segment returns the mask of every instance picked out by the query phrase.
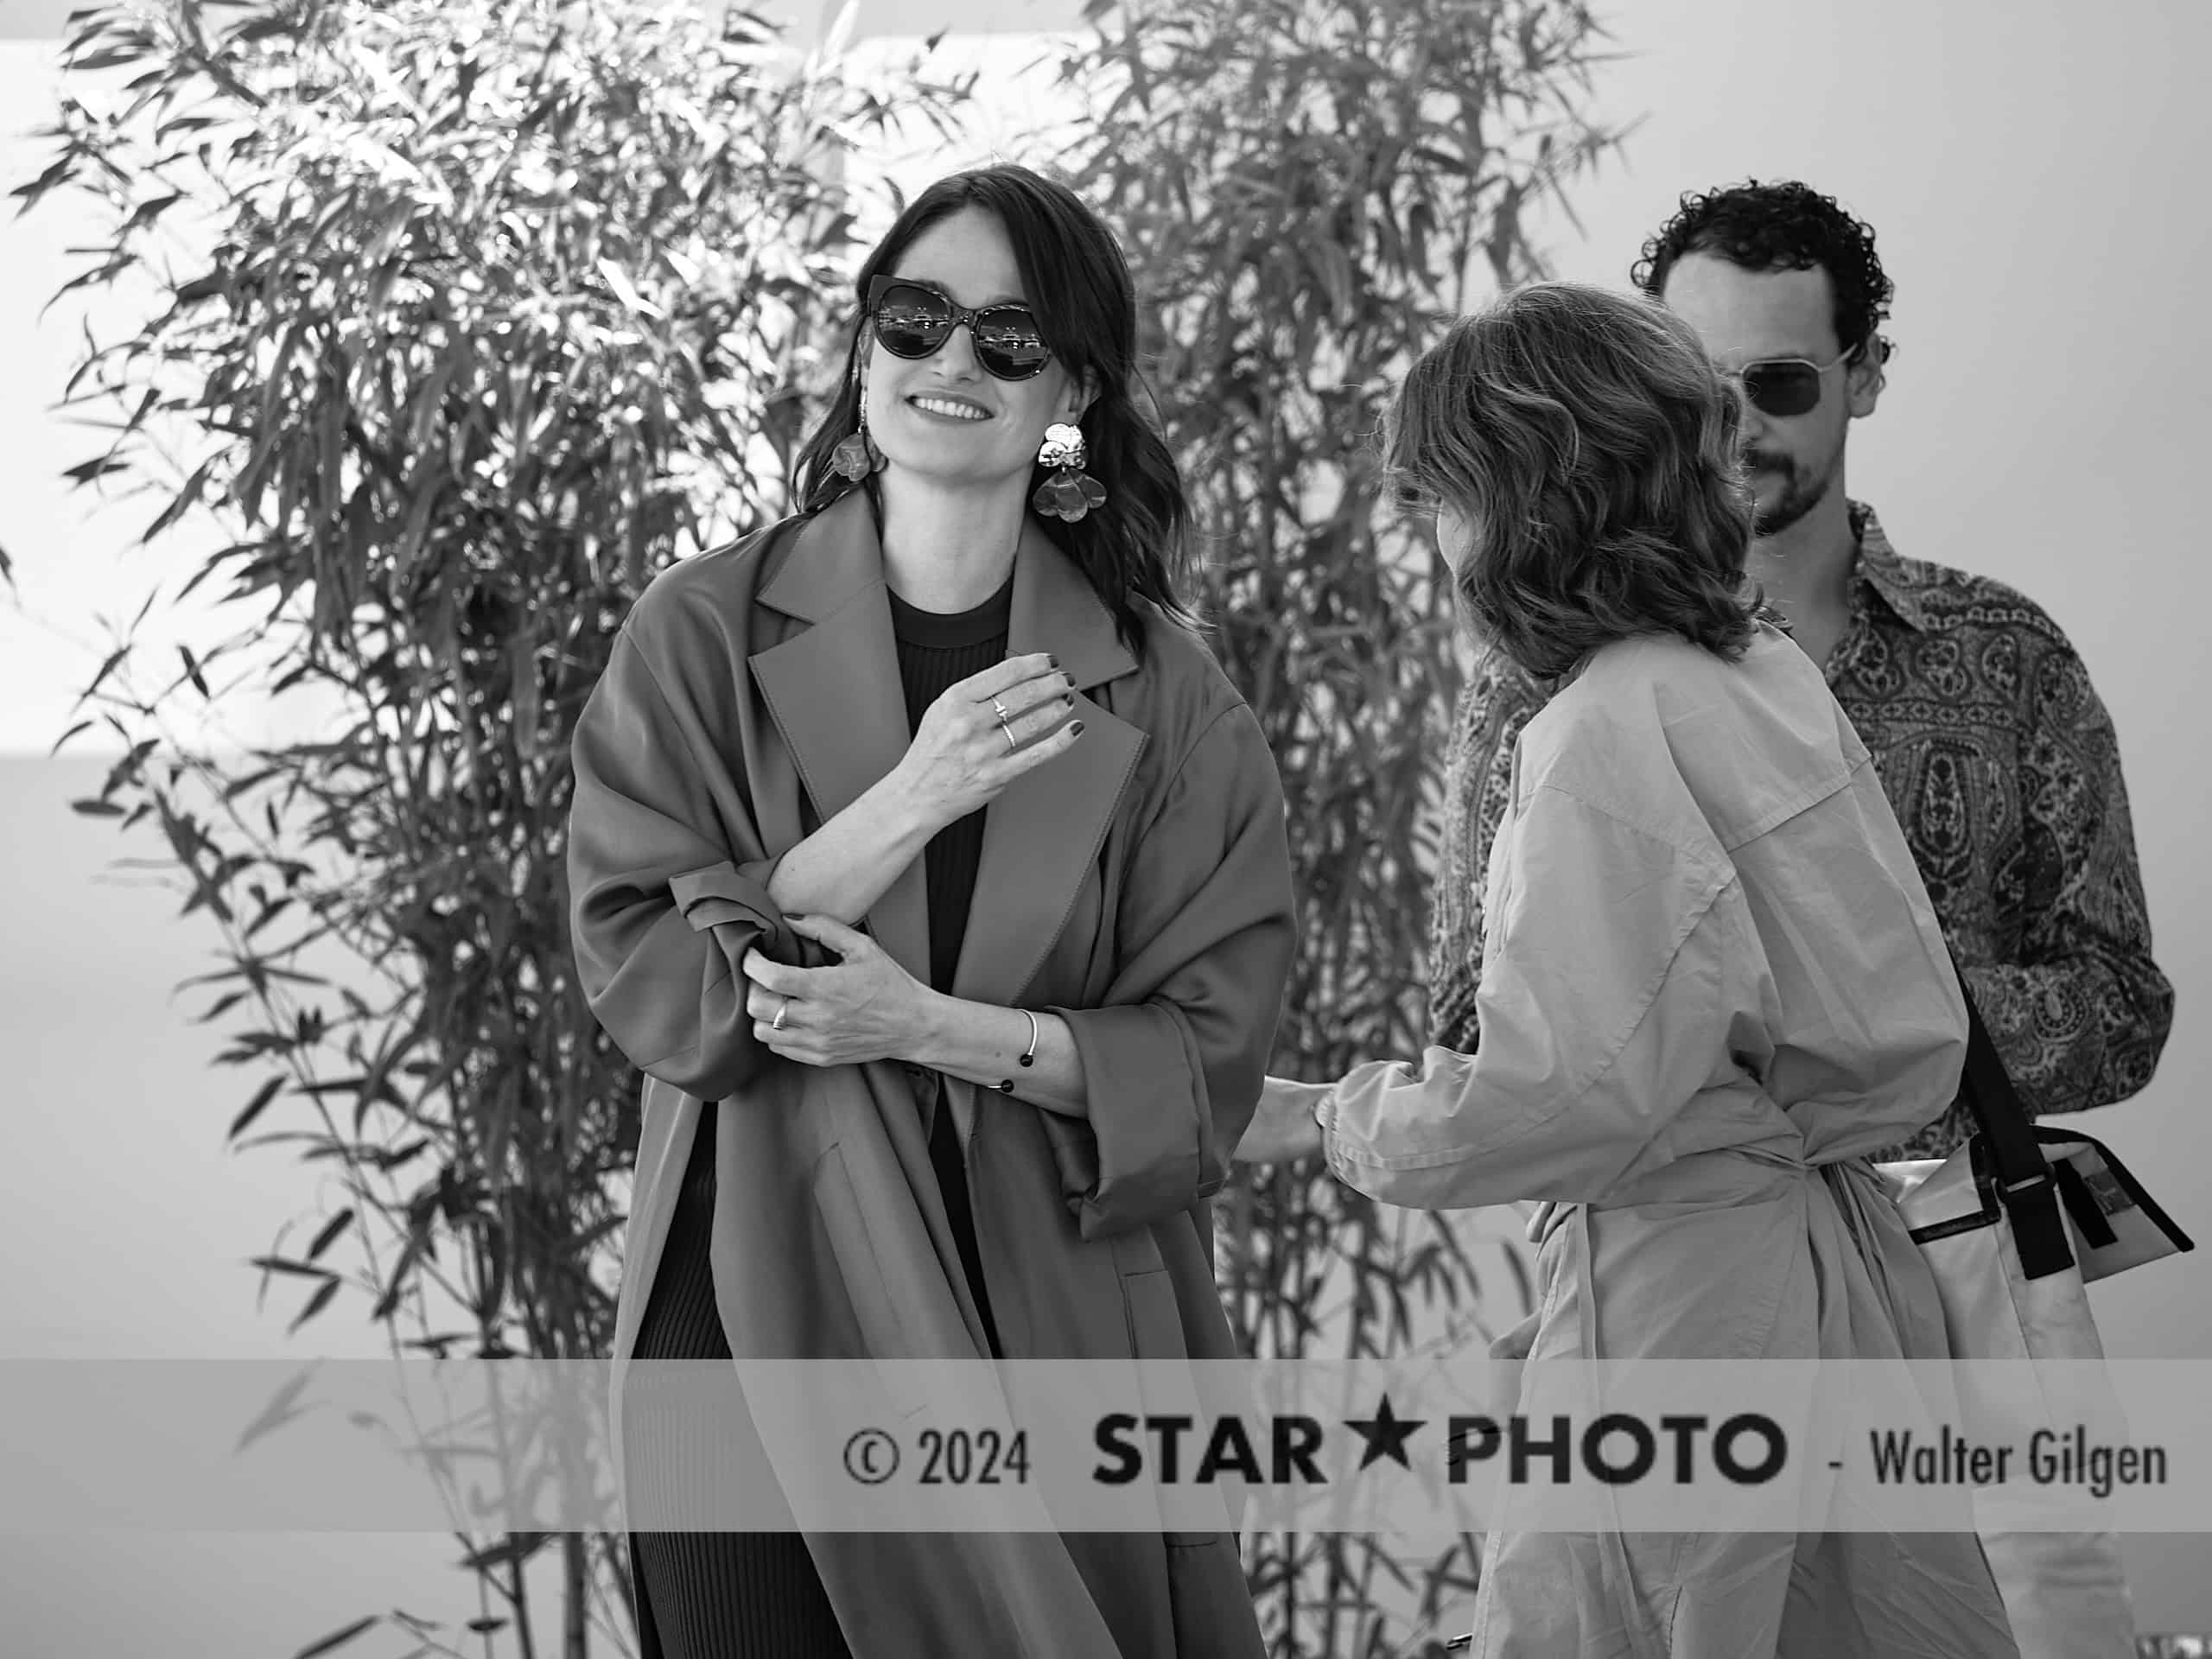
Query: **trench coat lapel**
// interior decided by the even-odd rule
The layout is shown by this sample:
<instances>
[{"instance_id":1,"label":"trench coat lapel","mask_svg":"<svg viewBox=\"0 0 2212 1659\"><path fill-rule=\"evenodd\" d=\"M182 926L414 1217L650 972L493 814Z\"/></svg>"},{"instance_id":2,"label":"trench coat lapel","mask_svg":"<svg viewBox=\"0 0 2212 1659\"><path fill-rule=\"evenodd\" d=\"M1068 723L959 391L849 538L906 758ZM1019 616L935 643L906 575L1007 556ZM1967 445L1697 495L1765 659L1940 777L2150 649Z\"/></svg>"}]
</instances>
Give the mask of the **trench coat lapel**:
<instances>
[{"instance_id":1,"label":"trench coat lapel","mask_svg":"<svg viewBox=\"0 0 2212 1659\"><path fill-rule=\"evenodd\" d=\"M1137 667L1116 633L1112 618L1071 560L1029 518L1018 550L1009 626L1009 654L1051 652L1075 683L1077 708L1085 729L1071 750L1020 776L991 803L985 818L975 898L953 984L954 995L990 1004L1016 1007L1067 922L1080 882L1097 853L1147 740L1147 734L1092 701L1085 693Z\"/></svg>"},{"instance_id":2,"label":"trench coat lapel","mask_svg":"<svg viewBox=\"0 0 2212 1659\"><path fill-rule=\"evenodd\" d=\"M869 501L856 489L802 526L779 567L758 590L760 603L812 626L749 658L753 677L791 753L816 810L823 822L844 809L894 768L912 741L877 536ZM918 980L929 978L928 924L924 872L918 858L895 880L868 913L868 929L885 950Z\"/></svg>"}]
</instances>

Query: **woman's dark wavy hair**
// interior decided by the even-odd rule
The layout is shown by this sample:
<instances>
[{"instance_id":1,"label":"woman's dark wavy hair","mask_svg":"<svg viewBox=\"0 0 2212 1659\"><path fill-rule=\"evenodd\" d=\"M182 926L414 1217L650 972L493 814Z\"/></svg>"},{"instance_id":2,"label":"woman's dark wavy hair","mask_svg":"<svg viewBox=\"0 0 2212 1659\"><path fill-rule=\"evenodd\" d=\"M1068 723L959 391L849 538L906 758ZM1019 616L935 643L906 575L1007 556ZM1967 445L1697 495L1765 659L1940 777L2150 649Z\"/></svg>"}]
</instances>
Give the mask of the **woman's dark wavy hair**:
<instances>
[{"instance_id":1,"label":"woman's dark wavy hair","mask_svg":"<svg viewBox=\"0 0 2212 1659\"><path fill-rule=\"evenodd\" d=\"M1837 200L1795 181L1764 184L1754 179L1707 193L1684 194L1675 215L1644 244L1630 278L1645 294L1658 296L1675 261L1690 253L1707 252L1751 271L1820 269L1827 272L1834 292L1833 321L1836 340L1852 359L1858 360L1871 345L1878 349L1878 363L1887 363L1896 347L1878 329L1888 318L1895 289L1875 251L1873 228L1849 213Z\"/></svg>"},{"instance_id":2,"label":"woman's dark wavy hair","mask_svg":"<svg viewBox=\"0 0 2212 1659\"><path fill-rule=\"evenodd\" d=\"M1649 299L1549 281L1519 289L1480 314L1462 319L1407 374L1389 423L1387 466L1401 493L1458 511L1474 534L1457 580L1462 613L1475 633L1541 680L1559 678L1605 644L1638 634L1672 632L1728 660L1740 659L1764 610L1745 575L1754 505L1738 461L1741 395L1713 369L1688 326Z\"/></svg>"},{"instance_id":3,"label":"woman's dark wavy hair","mask_svg":"<svg viewBox=\"0 0 2212 1659\"><path fill-rule=\"evenodd\" d=\"M878 273L893 272L912 241L932 226L970 207L995 214L1007 234L1027 296L1058 363L1079 380L1086 372L1096 378L1096 394L1080 421L1089 454L1085 467L1109 492L1106 504L1071 524L1055 520L1049 532L1076 563L1116 620L1118 634L1133 652L1141 653L1141 624L1133 600L1141 598L1186 627L1196 620L1185 594L1193 571L1189 507L1174 455L1135 404L1137 316L1135 285L1122 249L1101 219L1067 188L1023 167L1002 164L959 173L936 181L911 203L861 267L855 283L855 313L842 388L836 402L802 450L796 467L798 499L805 513L818 512L855 486L830 467L831 451L859 424L860 364L869 338L862 312L869 283ZM1040 466L1033 472L1031 491L1049 474Z\"/></svg>"}]
</instances>

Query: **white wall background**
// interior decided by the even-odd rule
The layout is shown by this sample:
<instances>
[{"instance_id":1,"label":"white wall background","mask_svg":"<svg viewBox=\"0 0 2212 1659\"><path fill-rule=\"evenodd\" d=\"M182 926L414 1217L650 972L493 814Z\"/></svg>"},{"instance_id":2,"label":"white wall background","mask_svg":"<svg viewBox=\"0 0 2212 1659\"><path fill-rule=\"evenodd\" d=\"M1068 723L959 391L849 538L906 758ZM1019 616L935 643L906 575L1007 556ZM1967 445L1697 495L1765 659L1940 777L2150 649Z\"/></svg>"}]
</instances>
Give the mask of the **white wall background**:
<instances>
[{"instance_id":1,"label":"white wall background","mask_svg":"<svg viewBox=\"0 0 2212 1659\"><path fill-rule=\"evenodd\" d=\"M2203 184L2212 129L2195 76L2212 54L2212 9L2167 0L2119 0L2098 8L2027 0L1625 0L1605 9L1625 59L1602 72L1599 110L1621 120L1649 112L1624 158L1573 198L1586 237L1560 220L1547 231L1560 275L1616 283L1680 192L1750 175L1805 177L1872 220L1899 294L1890 334L1902 345L1880 411L1856 430L1851 475L1902 550L1995 574L2038 598L2074 636L2119 724L2161 958L2177 984L2182 1012L2158 1083L2093 1122L2200 1239L2212 1242L2212 1118L2198 1081L2212 1068L2212 904L2194 854L2209 817L2202 714L2212 700L2202 639L2212 603L2202 512L2212 389L2212 325L2199 295L2212 251ZM98 767L38 761L105 645L93 613L129 613L173 556L122 552L148 514L138 504L93 511L56 477L91 449L50 415L74 342L40 307L70 270L68 217L46 209L0 228L0 543L16 557L22 608L0 604L0 749L26 757L0 761L0 1043L10 1056L0 1182L0 1356L283 1354L283 1312L257 1316L247 1258L311 1196L280 1154L228 1157L219 1144L238 1092L170 992L208 947L163 896L101 880L108 859L154 849L67 815L65 800L97 785ZM356 1614L397 1604L430 1617L472 1617L438 1539L19 1538L0 1551L0 1654L285 1653ZM2099 1287L2107 1344L2118 1355L2212 1357L2212 1300L2202 1253ZM2212 1538L2182 1535L2129 1541L2143 1629L2212 1630ZM22 137L51 98L51 40L0 41L0 180L27 178L39 148ZM1033 41L954 41L995 68L974 149L1005 145L1020 129ZM1032 0L912 0L894 26L1007 29L1066 21ZM318 1351L373 1352L357 1325L317 1323ZM920 179L971 156L900 157L898 171ZM873 0L863 26L893 27L887 0ZM37 28L36 6L8 18L10 29Z\"/></svg>"}]
</instances>

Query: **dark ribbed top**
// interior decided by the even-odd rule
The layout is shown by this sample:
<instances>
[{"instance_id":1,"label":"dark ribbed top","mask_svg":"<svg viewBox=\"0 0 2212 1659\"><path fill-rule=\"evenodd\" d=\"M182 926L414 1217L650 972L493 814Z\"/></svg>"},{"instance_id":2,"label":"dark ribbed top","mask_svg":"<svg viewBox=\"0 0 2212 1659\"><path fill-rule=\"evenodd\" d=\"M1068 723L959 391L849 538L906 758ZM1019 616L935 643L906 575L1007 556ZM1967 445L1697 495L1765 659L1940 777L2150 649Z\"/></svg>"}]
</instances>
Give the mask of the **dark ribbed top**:
<instances>
[{"instance_id":1,"label":"dark ribbed top","mask_svg":"<svg viewBox=\"0 0 2212 1659\"><path fill-rule=\"evenodd\" d=\"M982 604L963 613L944 613L920 610L893 593L890 600L898 658L910 729L916 728L932 703L953 685L1005 658L1011 611L1012 575L998 592ZM950 993L975 891L988 808L983 807L939 831L924 849L925 877L930 923L930 980L933 989ZM972 1208L956 1126L940 1093L932 1117L930 1151L951 1230L994 1355L1000 1350L985 1286Z\"/></svg>"},{"instance_id":2,"label":"dark ribbed top","mask_svg":"<svg viewBox=\"0 0 2212 1659\"><path fill-rule=\"evenodd\" d=\"M912 606L894 593L889 594L901 682L911 733L932 703L955 683L988 668L1006 658L1010 615L1012 576L997 593L977 607L958 613L931 613ZM988 808L980 809L940 831L925 847L924 859L930 919L930 981L935 990L950 992L972 899Z\"/></svg>"}]
</instances>

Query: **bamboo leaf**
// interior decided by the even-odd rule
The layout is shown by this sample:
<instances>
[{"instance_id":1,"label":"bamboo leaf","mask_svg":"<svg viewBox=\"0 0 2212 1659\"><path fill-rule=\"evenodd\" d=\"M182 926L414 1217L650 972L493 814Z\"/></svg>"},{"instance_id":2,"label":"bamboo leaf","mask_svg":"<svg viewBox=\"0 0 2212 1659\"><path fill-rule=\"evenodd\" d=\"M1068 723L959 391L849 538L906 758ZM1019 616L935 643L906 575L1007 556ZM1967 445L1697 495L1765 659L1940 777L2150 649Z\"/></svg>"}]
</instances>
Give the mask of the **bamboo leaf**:
<instances>
[{"instance_id":1,"label":"bamboo leaf","mask_svg":"<svg viewBox=\"0 0 2212 1659\"><path fill-rule=\"evenodd\" d=\"M353 1222L356 1211L349 1206L331 1217L319 1232L308 1250L308 1260L313 1262L321 1256Z\"/></svg>"},{"instance_id":2,"label":"bamboo leaf","mask_svg":"<svg viewBox=\"0 0 2212 1659\"><path fill-rule=\"evenodd\" d=\"M244 1001L250 993L243 991L234 991L223 995L215 1003L195 1017L195 1023L212 1023Z\"/></svg>"},{"instance_id":3,"label":"bamboo leaf","mask_svg":"<svg viewBox=\"0 0 2212 1659\"><path fill-rule=\"evenodd\" d=\"M382 1622L380 1616L368 1616L339 1629L300 1649L293 1656L293 1659L316 1659L349 1643ZM283 25L263 29L263 35L282 32Z\"/></svg>"},{"instance_id":4,"label":"bamboo leaf","mask_svg":"<svg viewBox=\"0 0 2212 1659\"><path fill-rule=\"evenodd\" d=\"M325 1309L337 1294L340 1282L334 1275L328 1278L310 1297L302 1309L288 1327L287 1335L296 1333L308 1322Z\"/></svg>"},{"instance_id":5,"label":"bamboo leaf","mask_svg":"<svg viewBox=\"0 0 2212 1659\"><path fill-rule=\"evenodd\" d=\"M274 1255L251 1257L251 1265L262 1268L265 1274L280 1274L309 1278L326 1283L334 1279L335 1275L327 1269L315 1267L308 1263Z\"/></svg>"},{"instance_id":6,"label":"bamboo leaf","mask_svg":"<svg viewBox=\"0 0 2212 1659\"><path fill-rule=\"evenodd\" d=\"M126 643L110 653L105 659L88 686L77 700L78 707L92 698L113 671L129 655L131 646Z\"/></svg>"},{"instance_id":7,"label":"bamboo leaf","mask_svg":"<svg viewBox=\"0 0 2212 1659\"><path fill-rule=\"evenodd\" d=\"M111 454L94 458L64 470L64 475L78 485L92 483L103 477L130 470L130 462Z\"/></svg>"},{"instance_id":8,"label":"bamboo leaf","mask_svg":"<svg viewBox=\"0 0 2212 1659\"><path fill-rule=\"evenodd\" d=\"M233 1454L241 1452L258 1440L305 1414L296 1408L310 1381L310 1373L304 1370L288 1380L239 1436L233 1447Z\"/></svg>"},{"instance_id":9,"label":"bamboo leaf","mask_svg":"<svg viewBox=\"0 0 2212 1659\"><path fill-rule=\"evenodd\" d=\"M226 1141L234 1141L258 1118L283 1088L285 1079L280 1076L269 1078L260 1086L247 1104L232 1121L226 1134Z\"/></svg>"},{"instance_id":10,"label":"bamboo leaf","mask_svg":"<svg viewBox=\"0 0 2212 1659\"><path fill-rule=\"evenodd\" d=\"M175 524L200 500L216 463L210 460L195 470L184 485L141 535L141 544L150 543Z\"/></svg>"}]
</instances>

